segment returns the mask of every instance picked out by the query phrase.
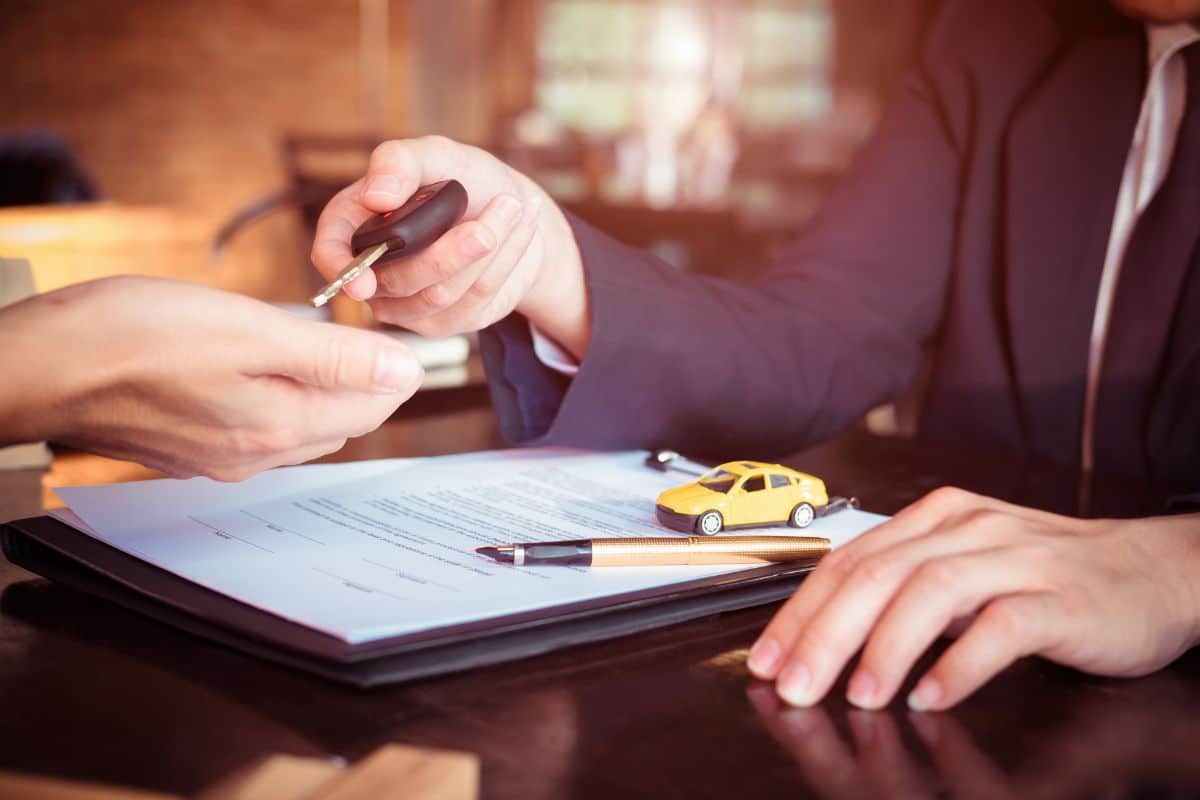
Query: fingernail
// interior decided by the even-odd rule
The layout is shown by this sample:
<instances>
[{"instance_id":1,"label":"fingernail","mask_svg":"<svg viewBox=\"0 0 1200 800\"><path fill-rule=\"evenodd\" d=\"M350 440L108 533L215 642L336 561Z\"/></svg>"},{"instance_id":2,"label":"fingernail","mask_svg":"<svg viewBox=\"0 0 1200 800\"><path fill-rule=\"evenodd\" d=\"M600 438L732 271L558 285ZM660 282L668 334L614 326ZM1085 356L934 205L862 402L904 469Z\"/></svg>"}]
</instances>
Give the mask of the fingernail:
<instances>
[{"instance_id":1,"label":"fingernail","mask_svg":"<svg viewBox=\"0 0 1200 800\"><path fill-rule=\"evenodd\" d=\"M489 235L481 230L473 230L470 235L464 238L461 249L465 257L472 259L478 259L490 252L493 248L493 243Z\"/></svg>"},{"instance_id":2,"label":"fingernail","mask_svg":"<svg viewBox=\"0 0 1200 800\"><path fill-rule=\"evenodd\" d=\"M859 671L852 678L848 687L847 698L850 703L860 708L867 709L874 709L877 705L876 694L879 686L873 676Z\"/></svg>"},{"instance_id":3,"label":"fingernail","mask_svg":"<svg viewBox=\"0 0 1200 800\"><path fill-rule=\"evenodd\" d=\"M377 194L387 196L390 198L400 199L401 183L398 177L391 175L380 175L375 177L368 183L364 194Z\"/></svg>"},{"instance_id":4,"label":"fingernail","mask_svg":"<svg viewBox=\"0 0 1200 800\"><path fill-rule=\"evenodd\" d=\"M910 709L914 711L926 711L932 708L942 697L942 689L939 683L931 678L923 678L908 696L907 703Z\"/></svg>"},{"instance_id":5,"label":"fingernail","mask_svg":"<svg viewBox=\"0 0 1200 800\"><path fill-rule=\"evenodd\" d=\"M781 649L778 643L772 638L762 638L755 643L748 656L747 665L751 672L761 677L769 677L776 667L781 653Z\"/></svg>"},{"instance_id":6,"label":"fingernail","mask_svg":"<svg viewBox=\"0 0 1200 800\"><path fill-rule=\"evenodd\" d=\"M416 358L408 351L403 349L389 349L382 351L377 360L374 375L375 385L381 390L388 393L395 393L409 389L412 383L421 370Z\"/></svg>"},{"instance_id":7,"label":"fingernail","mask_svg":"<svg viewBox=\"0 0 1200 800\"><path fill-rule=\"evenodd\" d=\"M515 197L504 195L497 199L495 212L499 220L506 226L511 227L516 221L522 209L522 205Z\"/></svg>"},{"instance_id":8,"label":"fingernail","mask_svg":"<svg viewBox=\"0 0 1200 800\"><path fill-rule=\"evenodd\" d=\"M781 697L792 706L808 706L812 704L812 699L809 692L811 681L811 671L803 664L792 664L785 668L777 682L777 690Z\"/></svg>"}]
</instances>

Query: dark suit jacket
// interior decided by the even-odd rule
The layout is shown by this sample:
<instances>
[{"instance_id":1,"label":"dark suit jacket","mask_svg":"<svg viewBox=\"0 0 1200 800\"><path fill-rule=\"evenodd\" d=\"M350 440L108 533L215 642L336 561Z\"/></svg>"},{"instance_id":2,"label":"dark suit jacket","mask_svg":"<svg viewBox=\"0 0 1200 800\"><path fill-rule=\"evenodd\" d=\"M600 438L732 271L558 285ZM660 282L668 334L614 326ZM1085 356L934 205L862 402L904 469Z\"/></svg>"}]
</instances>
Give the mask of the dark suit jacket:
<instances>
[{"instance_id":1,"label":"dark suit jacket","mask_svg":"<svg viewBox=\"0 0 1200 800\"><path fill-rule=\"evenodd\" d=\"M922 437L978 443L1071 464L1078 460L1089 334L1121 175L1137 118L1146 75L1146 42L1141 25L1116 14L1101 0L950 0L939 13L916 65L875 136L815 220L768 275L747 285L681 274L642 251L623 246L579 221L572 221L585 263L594 329L590 349L578 376L569 381L542 367L531 352L526 323L514 316L484 332L483 347L503 431L516 442L607 448L672 447L712 456L747 457L782 453L835 434L875 405L893 399L910 384L927 351L933 364L918 431ZM1200 485L1200 269L1193 268L1180 294L1162 299L1164 338L1147 355L1155 396L1133 449L1100 436L1098 467Z\"/></svg>"}]
</instances>

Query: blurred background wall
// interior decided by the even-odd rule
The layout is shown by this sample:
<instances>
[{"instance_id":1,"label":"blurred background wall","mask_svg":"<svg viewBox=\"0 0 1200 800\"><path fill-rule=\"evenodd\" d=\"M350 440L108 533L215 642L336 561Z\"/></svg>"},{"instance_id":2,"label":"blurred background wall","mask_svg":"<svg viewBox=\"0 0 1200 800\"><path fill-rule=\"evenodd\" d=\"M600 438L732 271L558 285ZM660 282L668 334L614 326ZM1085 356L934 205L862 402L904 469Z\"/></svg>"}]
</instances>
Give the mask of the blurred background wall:
<instances>
[{"instance_id":1,"label":"blurred background wall","mask_svg":"<svg viewBox=\"0 0 1200 800\"><path fill-rule=\"evenodd\" d=\"M0 4L0 80L3 86L2 132L57 132L65 138L103 197L127 205L169 206L196 215L211 236L223 216L284 184L286 177L280 154L280 135L295 130L332 133L362 130L365 102L359 90L359 3L355 0L296 2L288 0L3 0ZM278 217L247 233L255 257L268 261L255 271L257 279L233 282L257 293L270 293L271 275L302 262L302 250L291 220ZM389 129L404 130L409 84L395 80L378 115ZM401 52L405 43L404 15L395 15L387 32L388 40Z\"/></svg>"},{"instance_id":2,"label":"blurred background wall","mask_svg":"<svg viewBox=\"0 0 1200 800\"><path fill-rule=\"evenodd\" d=\"M32 258L40 289L115 271L151 272L207 282L275 300L300 300L312 286L306 251L312 217L330 191L360 173L371 144L384 138L438 132L486 146L530 172L575 210L630 241L654 247L681 267L712 271L751 270L806 219L874 124L935 3L930 0L283 0L0 0L0 186L21 187L32 141L39 158L67 158L86 192L7 198L8 210L0 209L0 254ZM217 240L227 243L219 259L210 255Z\"/></svg>"}]
</instances>

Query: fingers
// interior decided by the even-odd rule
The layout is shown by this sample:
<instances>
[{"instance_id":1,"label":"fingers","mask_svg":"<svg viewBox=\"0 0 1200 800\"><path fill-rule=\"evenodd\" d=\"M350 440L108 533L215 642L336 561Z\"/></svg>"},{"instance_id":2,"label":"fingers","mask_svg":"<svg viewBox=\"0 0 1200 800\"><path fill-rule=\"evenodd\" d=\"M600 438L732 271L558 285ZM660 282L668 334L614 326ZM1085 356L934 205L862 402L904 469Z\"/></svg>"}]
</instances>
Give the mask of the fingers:
<instances>
[{"instance_id":1,"label":"fingers","mask_svg":"<svg viewBox=\"0 0 1200 800\"><path fill-rule=\"evenodd\" d=\"M263 314L256 320L252 338L242 346L253 349L241 371L255 382L244 391L239 403L243 411L239 423L227 426L227 434L210 463L222 465L206 473L221 480L240 480L262 469L310 460L340 448L346 439L374 430L418 389L424 370L409 349L385 335L359 329L298 319L281 313L275 316Z\"/></svg>"},{"instance_id":2,"label":"fingers","mask_svg":"<svg viewBox=\"0 0 1200 800\"><path fill-rule=\"evenodd\" d=\"M521 201L513 195L504 194L498 196L487 205L479 218L456 225L425 251L380 265L375 271L379 287L377 296L393 298L409 298L430 287L455 280L474 267L482 271L514 230L521 219L522 209Z\"/></svg>"},{"instance_id":3,"label":"fingers","mask_svg":"<svg viewBox=\"0 0 1200 800\"><path fill-rule=\"evenodd\" d=\"M785 664L784 657L795 649L798 639L807 622L814 618L832 597L841 590L851 576L861 572L860 565L886 551L937 529L953 517L972 509L991 506L999 503L955 488L943 488L935 491L900 512L890 519L827 556L775 616L751 650L747 666L758 677L769 680L777 678ZM881 564L880 569L892 572L892 586L904 575ZM870 575L880 570L872 568L866 571ZM801 669L799 677L806 677Z\"/></svg>"},{"instance_id":4,"label":"fingers","mask_svg":"<svg viewBox=\"0 0 1200 800\"><path fill-rule=\"evenodd\" d=\"M793 705L809 705L824 696L849 660L862 646L881 615L898 593L910 591L910 580L931 570L931 566L948 557L982 547L981 536L964 537L957 528L944 526L932 534L907 541L860 561L823 606L813 613L798 618L791 649L786 653L779 680L779 692ZM876 687L868 682L874 677L870 672L861 675L857 700L876 695ZM916 578L918 590L925 586L926 580ZM946 598L938 597L934 602L943 602ZM803 682L796 680L796 675L803 677Z\"/></svg>"},{"instance_id":5,"label":"fingers","mask_svg":"<svg viewBox=\"0 0 1200 800\"><path fill-rule=\"evenodd\" d=\"M776 613L751 648L746 666L755 676L765 680L781 679L786 657L792 653L804 628L842 584L854 563L839 550L825 557L815 571L807 577L797 590ZM803 665L793 665L793 673L787 682L792 686L807 682L811 675Z\"/></svg>"},{"instance_id":6,"label":"fingers","mask_svg":"<svg viewBox=\"0 0 1200 800\"><path fill-rule=\"evenodd\" d=\"M975 612L989 600L1012 593L1036 591L1044 587L1043 576L1016 550L995 548L932 559L921 564L891 601L875 625L848 689L848 699L855 705L870 709L882 707L890 702L916 660L956 618Z\"/></svg>"},{"instance_id":7,"label":"fingers","mask_svg":"<svg viewBox=\"0 0 1200 800\"><path fill-rule=\"evenodd\" d=\"M937 561L1013 543L1027 521L1041 518L1043 513L1029 511L958 490L944 489L933 493L860 538L830 555L772 620L751 651L747 666L758 677L776 680L779 693L791 704L805 706L819 701L831 688L844 666L868 640L884 642L870 650L872 657L850 683L850 700L868 709L888 703L920 653L955 619L972 613L991 596L1029 589L1030 574L1019 569L1020 560L1012 562L1007 570L986 576L988 556L963 562L981 573L982 579L967 586L951 573L955 566L937 565ZM895 615L888 609L901 598L920 597L921 601L904 600ZM946 590L950 583L961 586L955 591ZM886 609L887 626L880 625Z\"/></svg>"},{"instance_id":8,"label":"fingers","mask_svg":"<svg viewBox=\"0 0 1200 800\"><path fill-rule=\"evenodd\" d=\"M1053 594L1037 593L1003 597L993 601L982 611L976 621L939 659L924 677L920 680L908 699L909 706L917 711L945 709L955 705L1019 658L1052 647L1057 636L1055 620L1059 619L1060 603Z\"/></svg>"},{"instance_id":9,"label":"fingers","mask_svg":"<svg viewBox=\"0 0 1200 800\"><path fill-rule=\"evenodd\" d=\"M288 319L289 324L281 326L271 332L270 337L273 345L256 370L258 375L283 375L312 386L327 389L381 395L402 395L405 399L417 389L424 373L415 356L408 348L382 334L342 326Z\"/></svg>"},{"instance_id":10,"label":"fingers","mask_svg":"<svg viewBox=\"0 0 1200 800\"><path fill-rule=\"evenodd\" d=\"M778 678L785 663L784 659L795 647L801 632L805 626L842 585L855 568L857 561L855 552L851 549L856 541L827 555L774 616L751 649L747 664L751 672L761 679L770 680ZM889 535L882 525L860 536L860 540L869 537L887 539Z\"/></svg>"},{"instance_id":11,"label":"fingers","mask_svg":"<svg viewBox=\"0 0 1200 800\"><path fill-rule=\"evenodd\" d=\"M291 418L304 426L300 429L309 441L356 438L368 434L376 429L390 417L409 396L396 394L374 395L352 392L334 392L300 385L303 408Z\"/></svg>"},{"instance_id":12,"label":"fingers","mask_svg":"<svg viewBox=\"0 0 1200 800\"><path fill-rule=\"evenodd\" d=\"M350 242L354 232L363 222L375 214L392 210L403 204L420 186L454 177L462 177L468 148L443 137L432 136L384 142L374 150L364 177L337 193L321 213L317 224L311 258L318 272L327 279L331 279L347 266L353 258ZM369 269L345 287L344 291L354 299L364 300L374 295L375 289L374 277Z\"/></svg>"},{"instance_id":13,"label":"fingers","mask_svg":"<svg viewBox=\"0 0 1200 800\"><path fill-rule=\"evenodd\" d=\"M1016 508L997 500L953 487L942 487L930 493L867 533L855 539L840 549L844 554L843 572L847 573L858 563L883 550L914 539L968 515L990 511L1011 511Z\"/></svg>"},{"instance_id":14,"label":"fingers","mask_svg":"<svg viewBox=\"0 0 1200 800\"><path fill-rule=\"evenodd\" d=\"M530 210L535 206L529 205L515 228L492 255L472 265L442 283L430 285L411 297L373 300L369 302L377 319L400 325L427 336L442 336L480 329L507 313L508 309L496 311L497 306L509 301L511 278L532 252L536 233L536 224Z\"/></svg>"},{"instance_id":15,"label":"fingers","mask_svg":"<svg viewBox=\"0 0 1200 800\"><path fill-rule=\"evenodd\" d=\"M753 675L763 680L773 680L777 678L782 667L784 655L791 650L799 630L805 619L800 609L805 600L804 595L809 582L815 579L814 573L806 578L804 582L797 590L779 609L752 646L748 654L747 667Z\"/></svg>"},{"instance_id":16,"label":"fingers","mask_svg":"<svg viewBox=\"0 0 1200 800\"><path fill-rule=\"evenodd\" d=\"M226 431L223 437L213 437L208 453L197 453L192 460L192 472L223 481L240 481L266 469L303 463L339 450L347 440L371 432L388 419L405 398L395 394L378 395L322 389L279 376L266 376L258 379L258 387L253 404L259 411L259 419L245 421L240 427Z\"/></svg>"},{"instance_id":17,"label":"fingers","mask_svg":"<svg viewBox=\"0 0 1200 800\"><path fill-rule=\"evenodd\" d=\"M879 552L927 533L961 511L990 501L958 489L944 488L935 491L900 512L890 519L827 556L775 616L751 650L747 666L758 677L769 680L778 678L784 664L784 657L793 650L806 622L812 618L843 585L863 561ZM806 677L801 669L797 679Z\"/></svg>"},{"instance_id":18,"label":"fingers","mask_svg":"<svg viewBox=\"0 0 1200 800\"><path fill-rule=\"evenodd\" d=\"M326 280L331 280L350 264L353 258L350 242L356 229L376 212L363 205L361 197L364 180L359 180L337 193L324 208L317 222L311 254L311 260L318 271ZM364 299L373 295L376 287L372 270L366 270L343 289L347 294L356 299Z\"/></svg>"},{"instance_id":19,"label":"fingers","mask_svg":"<svg viewBox=\"0 0 1200 800\"><path fill-rule=\"evenodd\" d=\"M363 183L360 197L363 204L374 212L386 212L401 205L423 185L461 176L466 146L441 136L428 136L419 138L384 142L373 151Z\"/></svg>"}]
</instances>

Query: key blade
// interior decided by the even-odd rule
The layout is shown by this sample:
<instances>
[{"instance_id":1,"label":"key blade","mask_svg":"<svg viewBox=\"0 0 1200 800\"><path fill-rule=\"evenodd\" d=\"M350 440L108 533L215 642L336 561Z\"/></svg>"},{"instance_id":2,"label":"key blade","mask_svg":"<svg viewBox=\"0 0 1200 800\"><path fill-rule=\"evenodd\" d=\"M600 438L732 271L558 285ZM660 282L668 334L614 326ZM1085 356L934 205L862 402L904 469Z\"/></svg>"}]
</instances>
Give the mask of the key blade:
<instances>
[{"instance_id":1,"label":"key blade","mask_svg":"<svg viewBox=\"0 0 1200 800\"><path fill-rule=\"evenodd\" d=\"M320 308L337 295L342 288L372 266L376 262L390 249L386 242L361 253L331 282L310 300L314 307Z\"/></svg>"}]
</instances>

